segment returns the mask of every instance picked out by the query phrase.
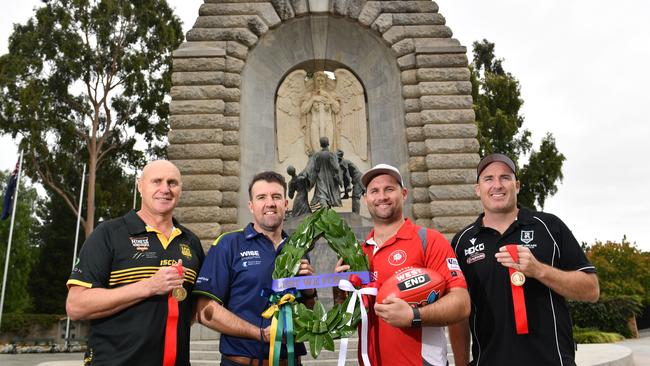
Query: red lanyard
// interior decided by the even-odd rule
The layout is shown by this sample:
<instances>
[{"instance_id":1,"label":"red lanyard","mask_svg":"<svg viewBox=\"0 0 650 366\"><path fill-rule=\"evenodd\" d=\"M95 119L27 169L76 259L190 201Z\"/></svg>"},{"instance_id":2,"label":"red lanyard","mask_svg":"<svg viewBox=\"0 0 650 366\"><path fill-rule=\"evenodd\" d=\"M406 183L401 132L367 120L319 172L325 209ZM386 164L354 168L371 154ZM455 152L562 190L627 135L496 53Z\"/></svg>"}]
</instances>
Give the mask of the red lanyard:
<instances>
[{"instance_id":1,"label":"red lanyard","mask_svg":"<svg viewBox=\"0 0 650 366\"><path fill-rule=\"evenodd\" d=\"M512 295L516 328L517 334L528 334L528 327L526 307L523 283L525 279L524 275L520 272L513 268L508 268L510 273ZM516 263L520 262L519 261L517 249L517 244L507 244L506 248L515 262Z\"/></svg>"},{"instance_id":2,"label":"red lanyard","mask_svg":"<svg viewBox=\"0 0 650 366\"><path fill-rule=\"evenodd\" d=\"M172 366L176 363L177 341L177 328L179 316L179 301L174 298L171 291L168 293L168 314L166 323L165 338L164 351L163 366ZM181 277L183 276L182 266L176 265L178 272Z\"/></svg>"}]
</instances>

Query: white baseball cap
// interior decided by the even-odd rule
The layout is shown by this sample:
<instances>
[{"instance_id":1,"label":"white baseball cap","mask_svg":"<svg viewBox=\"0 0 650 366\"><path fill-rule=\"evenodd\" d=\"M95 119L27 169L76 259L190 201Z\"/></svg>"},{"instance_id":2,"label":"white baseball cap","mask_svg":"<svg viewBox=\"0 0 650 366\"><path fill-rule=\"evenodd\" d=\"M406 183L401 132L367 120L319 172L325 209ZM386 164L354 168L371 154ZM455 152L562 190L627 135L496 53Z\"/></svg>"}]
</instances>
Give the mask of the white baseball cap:
<instances>
[{"instance_id":1,"label":"white baseball cap","mask_svg":"<svg viewBox=\"0 0 650 366\"><path fill-rule=\"evenodd\" d=\"M401 175L398 169L390 165L386 164L378 164L364 173L361 178L361 181L366 188L370 182L374 178L379 175L386 174L390 175L397 180L401 187L404 187L404 183Z\"/></svg>"}]
</instances>

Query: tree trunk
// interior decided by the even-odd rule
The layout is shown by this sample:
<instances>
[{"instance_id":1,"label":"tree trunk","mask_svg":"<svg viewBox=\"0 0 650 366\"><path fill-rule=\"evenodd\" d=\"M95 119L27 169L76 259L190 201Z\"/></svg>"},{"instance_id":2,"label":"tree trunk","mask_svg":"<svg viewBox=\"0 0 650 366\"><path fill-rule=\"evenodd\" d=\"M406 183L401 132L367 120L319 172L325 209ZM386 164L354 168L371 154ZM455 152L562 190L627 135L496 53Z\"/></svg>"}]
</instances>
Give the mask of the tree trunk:
<instances>
[{"instance_id":1,"label":"tree trunk","mask_svg":"<svg viewBox=\"0 0 650 366\"><path fill-rule=\"evenodd\" d=\"M97 169L97 155L93 153L89 154L88 169L87 197L86 202L87 207L86 214L86 218L84 228L86 238L91 234L94 229L95 203L95 185L96 181Z\"/></svg>"},{"instance_id":2,"label":"tree trunk","mask_svg":"<svg viewBox=\"0 0 650 366\"><path fill-rule=\"evenodd\" d=\"M627 325L631 332L632 336L632 338L639 338L639 333L636 321L636 319L635 315L632 315L628 320Z\"/></svg>"}]
</instances>

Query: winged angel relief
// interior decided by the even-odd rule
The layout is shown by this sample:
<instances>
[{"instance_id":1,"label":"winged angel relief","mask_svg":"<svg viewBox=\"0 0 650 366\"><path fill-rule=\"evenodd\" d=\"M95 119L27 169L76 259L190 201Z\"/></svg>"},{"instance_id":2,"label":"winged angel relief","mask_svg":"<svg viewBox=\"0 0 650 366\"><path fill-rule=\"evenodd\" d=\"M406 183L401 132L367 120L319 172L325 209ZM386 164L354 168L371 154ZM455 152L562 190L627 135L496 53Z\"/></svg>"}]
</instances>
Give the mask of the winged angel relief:
<instances>
[{"instance_id":1,"label":"winged angel relief","mask_svg":"<svg viewBox=\"0 0 650 366\"><path fill-rule=\"evenodd\" d=\"M304 153L309 156L320 150L319 137L329 137L331 152L341 148L347 151L351 148L361 160L366 161L368 153L366 111L363 87L354 75L346 69L338 69L334 71L335 79L331 79L322 71L315 72L312 78L308 78L305 70L295 70L287 76L278 91L276 110L278 140L285 143L278 143L278 157L281 164L289 157L292 146L302 140L304 144Z\"/></svg>"}]
</instances>

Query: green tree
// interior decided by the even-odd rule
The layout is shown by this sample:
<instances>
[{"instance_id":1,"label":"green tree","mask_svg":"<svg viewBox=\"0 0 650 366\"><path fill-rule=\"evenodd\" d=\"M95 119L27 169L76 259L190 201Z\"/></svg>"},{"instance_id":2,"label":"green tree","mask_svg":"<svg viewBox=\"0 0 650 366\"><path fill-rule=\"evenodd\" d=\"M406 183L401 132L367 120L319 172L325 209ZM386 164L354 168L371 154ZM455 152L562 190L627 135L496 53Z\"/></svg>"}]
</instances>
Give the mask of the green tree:
<instances>
[{"instance_id":1,"label":"green tree","mask_svg":"<svg viewBox=\"0 0 650 366\"><path fill-rule=\"evenodd\" d=\"M163 140L168 130L168 105L164 99L170 88L171 52L178 47L183 38L180 21L172 12L165 0L103 0L91 2L87 0L52 0L46 2L26 24L15 26L9 41L9 53L0 57L0 132L21 137L20 148L25 151L26 173L64 203L75 218L77 213L78 187L64 178L81 175L83 163L87 163L86 213L82 220L86 237L95 226L97 174L109 158L122 165L142 166L144 162L144 153L134 149L138 135L146 141L148 153L159 156L164 153Z\"/></svg>"},{"instance_id":2,"label":"green tree","mask_svg":"<svg viewBox=\"0 0 650 366\"><path fill-rule=\"evenodd\" d=\"M520 113L520 109L523 104L519 82L511 73L505 71L503 67L503 59L496 58L494 51L496 45L485 40L473 43L473 61L470 67L471 71L472 93L478 130L479 152L482 157L492 153L502 153L511 157L518 167L518 177L521 182L521 189L518 199L519 203L530 208L543 207L547 198L557 192L557 182L563 180L562 168L565 157L557 149L552 134L548 133L542 140L538 151L532 149L531 132L523 128L524 118ZM522 166L519 162L520 158L530 152L528 163Z\"/></svg>"},{"instance_id":3,"label":"green tree","mask_svg":"<svg viewBox=\"0 0 650 366\"><path fill-rule=\"evenodd\" d=\"M66 283L70 275L74 245L76 222L76 218L68 214L69 210L65 204L55 194L50 192L49 199L42 206L38 215L42 218L42 223L35 232L40 244L37 254L37 264L34 268L29 284L29 290L34 299L34 311L38 313L55 314L65 314ZM132 200L133 176L128 176L113 159L108 159L98 172L96 190L97 216L102 220L106 220L123 215L132 208ZM78 187L82 179L71 171L69 176L63 179ZM83 242L83 228L80 233L79 250Z\"/></svg>"},{"instance_id":4,"label":"green tree","mask_svg":"<svg viewBox=\"0 0 650 366\"><path fill-rule=\"evenodd\" d=\"M35 205L38 198L36 190L22 181L18 191L18 198L14 222L14 227L10 257L3 313L22 313L31 311L32 305L32 299L28 291L27 286L35 259L34 247L36 243L34 232L38 224L32 209ZM0 277L4 270L11 220L10 218L0 221ZM0 192L4 192L9 173L0 171Z\"/></svg>"},{"instance_id":5,"label":"green tree","mask_svg":"<svg viewBox=\"0 0 650 366\"><path fill-rule=\"evenodd\" d=\"M599 241L587 248L587 255L591 263L596 266L600 283L601 297L607 298L626 297L631 297L650 306L650 253L641 251L624 237L620 243L608 241L604 243Z\"/></svg>"}]
</instances>

